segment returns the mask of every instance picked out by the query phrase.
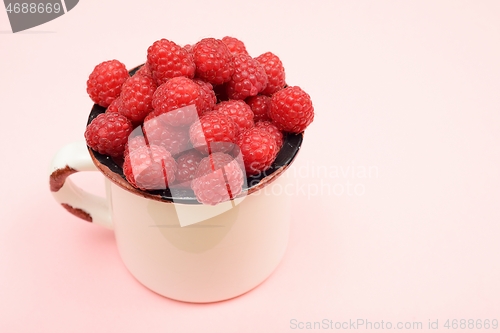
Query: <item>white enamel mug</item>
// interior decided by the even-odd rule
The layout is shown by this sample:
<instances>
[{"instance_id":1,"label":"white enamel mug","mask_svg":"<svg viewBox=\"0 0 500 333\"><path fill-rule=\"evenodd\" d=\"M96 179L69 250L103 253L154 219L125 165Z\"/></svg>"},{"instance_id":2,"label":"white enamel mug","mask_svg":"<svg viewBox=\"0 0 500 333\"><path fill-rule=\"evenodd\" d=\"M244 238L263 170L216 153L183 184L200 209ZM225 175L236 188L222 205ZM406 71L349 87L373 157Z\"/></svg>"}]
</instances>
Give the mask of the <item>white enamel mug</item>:
<instances>
[{"instance_id":1,"label":"white enamel mug","mask_svg":"<svg viewBox=\"0 0 500 333\"><path fill-rule=\"evenodd\" d=\"M230 201L214 206L173 202L137 190L133 191L112 169L99 162L94 153L83 141L70 144L61 149L54 158L50 170L50 185L54 198L70 212L81 218L113 230L121 258L132 275L145 286L159 294L175 300L200 303L221 301L238 296L252 289L264 281L278 265L286 250L289 234L290 208L291 198L284 189L292 182L284 173L297 154L302 140L302 135L294 135L292 140L286 140L270 175L266 175L249 187L246 196L239 201ZM85 192L74 184L68 176L79 171L101 171L105 177L106 197L102 198ZM197 223L181 226L180 215L183 219L193 217Z\"/></svg>"}]
</instances>

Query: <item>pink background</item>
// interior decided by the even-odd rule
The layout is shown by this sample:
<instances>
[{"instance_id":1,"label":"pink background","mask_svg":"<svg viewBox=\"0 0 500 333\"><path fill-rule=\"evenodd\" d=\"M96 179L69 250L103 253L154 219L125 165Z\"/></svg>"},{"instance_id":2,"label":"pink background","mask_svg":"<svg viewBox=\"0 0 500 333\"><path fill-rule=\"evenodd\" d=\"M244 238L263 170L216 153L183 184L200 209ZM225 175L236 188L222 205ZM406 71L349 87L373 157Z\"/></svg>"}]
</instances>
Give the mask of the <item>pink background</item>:
<instances>
[{"instance_id":1,"label":"pink background","mask_svg":"<svg viewBox=\"0 0 500 333\"><path fill-rule=\"evenodd\" d=\"M82 0L71 12L53 21L24 32L11 34L5 11L0 9L0 87L2 126L1 137L0 246L0 332L293 332L290 320L306 321L366 319L373 322L423 322L424 332L430 318L442 327L446 319L500 319L500 38L500 3L496 1L214 1L110 1ZM64 143L81 140L91 103L85 91L86 78L97 62L117 58L130 67L143 63L147 47L161 37L183 44L231 34L243 40L253 57L270 50L280 56L285 66L289 85L299 85L313 97L316 114L294 169L297 174L290 245L277 271L257 289L233 300L207 305L185 304L161 297L142 286L129 274L119 258L112 232L74 218L54 202L49 191L47 173L50 159ZM103 194L101 174L93 173L73 177L85 188ZM371 167L372 174L357 173ZM318 176L326 168L329 173Z\"/></svg>"}]
</instances>

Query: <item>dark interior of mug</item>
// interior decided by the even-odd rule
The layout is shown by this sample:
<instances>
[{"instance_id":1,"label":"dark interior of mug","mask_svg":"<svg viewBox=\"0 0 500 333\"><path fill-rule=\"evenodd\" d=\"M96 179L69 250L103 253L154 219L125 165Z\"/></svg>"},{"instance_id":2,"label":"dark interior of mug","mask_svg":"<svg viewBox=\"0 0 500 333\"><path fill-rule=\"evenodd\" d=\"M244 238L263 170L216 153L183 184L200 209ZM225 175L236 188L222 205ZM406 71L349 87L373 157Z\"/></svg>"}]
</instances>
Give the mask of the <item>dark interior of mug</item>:
<instances>
[{"instance_id":1,"label":"dark interior of mug","mask_svg":"<svg viewBox=\"0 0 500 333\"><path fill-rule=\"evenodd\" d=\"M101 154L89 148L89 152L96 166L110 179L119 186L142 196L156 200L170 202L189 204L199 204L194 193L191 189L169 188L162 190L145 191L133 188L126 180L122 170L121 161L114 159L109 156ZM247 177L246 185L243 189L242 194L249 194L260 189L270 183L284 171L289 166L296 156L302 143L303 137L303 133L296 134L288 133L284 133L283 145L271 167L258 175ZM87 126L96 117L100 114L105 112L106 108L94 104L88 119ZM141 66L131 69L130 74L133 75Z\"/></svg>"}]
</instances>

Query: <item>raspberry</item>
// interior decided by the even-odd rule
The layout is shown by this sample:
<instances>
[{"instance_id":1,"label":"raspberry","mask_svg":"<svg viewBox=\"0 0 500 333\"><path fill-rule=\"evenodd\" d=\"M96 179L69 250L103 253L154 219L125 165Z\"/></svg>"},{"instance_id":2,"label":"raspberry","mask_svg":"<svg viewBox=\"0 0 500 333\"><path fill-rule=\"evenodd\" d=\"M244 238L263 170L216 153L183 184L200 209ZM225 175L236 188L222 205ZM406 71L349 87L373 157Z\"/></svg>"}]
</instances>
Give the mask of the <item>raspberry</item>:
<instances>
[{"instance_id":1,"label":"raspberry","mask_svg":"<svg viewBox=\"0 0 500 333\"><path fill-rule=\"evenodd\" d=\"M234 54L243 53L248 54L248 53L245 46L243 42L233 37L227 36L223 38L222 39L222 40L226 45L231 53Z\"/></svg>"},{"instance_id":2,"label":"raspberry","mask_svg":"<svg viewBox=\"0 0 500 333\"><path fill-rule=\"evenodd\" d=\"M274 138L265 128L253 127L242 133L238 139L237 144L243 157L246 171L248 175L257 175L269 168L274 160L277 154L276 140Z\"/></svg>"},{"instance_id":3,"label":"raspberry","mask_svg":"<svg viewBox=\"0 0 500 333\"><path fill-rule=\"evenodd\" d=\"M234 70L231 53L224 42L220 40L212 38L205 38L194 45L192 53L193 53L193 57L196 67L196 76L202 79L213 84L221 84L230 80Z\"/></svg>"},{"instance_id":4,"label":"raspberry","mask_svg":"<svg viewBox=\"0 0 500 333\"><path fill-rule=\"evenodd\" d=\"M158 87L154 94L152 103L155 115L168 114L162 120L168 124L174 126L186 126L193 123L201 113L203 106L204 100L200 98L201 92L201 87L190 79L183 77L177 77L172 79Z\"/></svg>"},{"instance_id":5,"label":"raspberry","mask_svg":"<svg viewBox=\"0 0 500 333\"><path fill-rule=\"evenodd\" d=\"M156 117L152 112L144 119L143 131L148 143L150 144L162 146L173 155L175 155L190 148L189 134L187 128L169 126L161 120L166 117L166 113Z\"/></svg>"},{"instance_id":6,"label":"raspberry","mask_svg":"<svg viewBox=\"0 0 500 333\"><path fill-rule=\"evenodd\" d=\"M214 205L227 200L232 199L241 193L244 180L243 172L237 162L229 155L220 152L211 154L203 159L200 163L196 171L195 177L191 183L192 188L199 202L209 205Z\"/></svg>"},{"instance_id":7,"label":"raspberry","mask_svg":"<svg viewBox=\"0 0 500 333\"><path fill-rule=\"evenodd\" d=\"M156 81L157 85L164 83L169 79L174 77L183 76L190 78L194 77L195 69L195 65L192 57L190 53L178 45L166 39L162 39L155 42L148 48L147 55L147 61L150 67L153 77Z\"/></svg>"},{"instance_id":8,"label":"raspberry","mask_svg":"<svg viewBox=\"0 0 500 333\"><path fill-rule=\"evenodd\" d=\"M193 45L187 44L183 46L183 50L184 48L188 53L192 53L193 49Z\"/></svg>"},{"instance_id":9,"label":"raspberry","mask_svg":"<svg viewBox=\"0 0 500 333\"><path fill-rule=\"evenodd\" d=\"M138 75L147 76L147 77L152 78L152 73L148 63L146 63L140 67L135 73L134 76Z\"/></svg>"},{"instance_id":10,"label":"raspberry","mask_svg":"<svg viewBox=\"0 0 500 333\"><path fill-rule=\"evenodd\" d=\"M271 95L281 89L285 86L285 73L283 65L279 57L269 51L255 58L259 63L263 66L268 78L268 84L262 92L262 94L267 95Z\"/></svg>"},{"instance_id":11,"label":"raspberry","mask_svg":"<svg viewBox=\"0 0 500 333\"><path fill-rule=\"evenodd\" d=\"M177 164L176 182L175 187L182 188L191 188L191 180L195 177L195 173L200 162L204 157L201 153L194 149L191 149L184 152L178 156L176 160Z\"/></svg>"},{"instance_id":12,"label":"raspberry","mask_svg":"<svg viewBox=\"0 0 500 333\"><path fill-rule=\"evenodd\" d=\"M133 122L137 124L142 122L147 115L153 110L152 105L152 101L153 95L156 89L156 85L151 77L140 75L134 75L125 82L122 87L122 92L120 96L121 100L118 110L121 114L125 116Z\"/></svg>"},{"instance_id":13,"label":"raspberry","mask_svg":"<svg viewBox=\"0 0 500 333\"><path fill-rule=\"evenodd\" d=\"M129 183L133 186L142 190L157 190L166 189L169 183L173 183L175 179L175 175L177 168L176 162L169 152L165 148L154 145L143 146L131 151L125 157L123 168L124 175Z\"/></svg>"},{"instance_id":14,"label":"raspberry","mask_svg":"<svg viewBox=\"0 0 500 333\"><path fill-rule=\"evenodd\" d=\"M308 125L314 120L314 109L309 95L300 88L296 86L290 86L277 92L272 96L271 103L271 107L269 111L269 115L276 126L281 130L294 133L299 133L305 130Z\"/></svg>"},{"instance_id":15,"label":"raspberry","mask_svg":"<svg viewBox=\"0 0 500 333\"><path fill-rule=\"evenodd\" d=\"M116 99L120 94L122 85L129 76L128 72L124 64L116 60L109 60L111 61L106 61L96 66L90 75L87 84L87 92L94 103L95 103L104 107L108 107L114 99Z\"/></svg>"},{"instance_id":16,"label":"raspberry","mask_svg":"<svg viewBox=\"0 0 500 333\"><path fill-rule=\"evenodd\" d=\"M119 109L121 104L121 97L119 96L107 107L106 111L107 113L116 112L114 113L118 112Z\"/></svg>"},{"instance_id":17,"label":"raspberry","mask_svg":"<svg viewBox=\"0 0 500 333\"><path fill-rule=\"evenodd\" d=\"M233 55L233 60L235 68L234 73L227 85L227 94L230 99L244 99L249 96L255 96L265 88L268 82L267 76L265 71L258 61L243 53Z\"/></svg>"},{"instance_id":18,"label":"raspberry","mask_svg":"<svg viewBox=\"0 0 500 333\"><path fill-rule=\"evenodd\" d=\"M87 127L84 135L88 146L101 154L109 155L113 157L119 157L123 155L125 147L129 135L132 131L132 124L126 117L118 113L107 113L99 114Z\"/></svg>"},{"instance_id":19,"label":"raspberry","mask_svg":"<svg viewBox=\"0 0 500 333\"><path fill-rule=\"evenodd\" d=\"M268 114L270 107L271 103L271 99L269 96L261 95L247 97L246 102L252 110L254 114L254 122L271 120Z\"/></svg>"},{"instance_id":20,"label":"raspberry","mask_svg":"<svg viewBox=\"0 0 500 333\"><path fill-rule=\"evenodd\" d=\"M255 127L264 129L272 135L276 141L276 146L278 151L280 150L283 144L283 134L272 122L268 121L260 121L255 124Z\"/></svg>"},{"instance_id":21,"label":"raspberry","mask_svg":"<svg viewBox=\"0 0 500 333\"><path fill-rule=\"evenodd\" d=\"M213 109L217 101L215 93L213 89L213 86L208 82L203 81L198 79L194 79L193 81L200 86L200 97L202 101L201 105L201 113L203 113L209 111Z\"/></svg>"},{"instance_id":22,"label":"raspberry","mask_svg":"<svg viewBox=\"0 0 500 333\"><path fill-rule=\"evenodd\" d=\"M125 156L138 149L139 148L147 145L146 141L143 135L140 135L132 137L133 133L131 134L130 134L127 142L125 146L124 155Z\"/></svg>"},{"instance_id":23,"label":"raspberry","mask_svg":"<svg viewBox=\"0 0 500 333\"><path fill-rule=\"evenodd\" d=\"M202 117L192 125L189 130L190 139L194 147L202 153L206 154L214 152L222 152L226 153L232 150L238 134L238 128L231 118L223 114L215 113L208 113Z\"/></svg>"},{"instance_id":24,"label":"raspberry","mask_svg":"<svg viewBox=\"0 0 500 333\"><path fill-rule=\"evenodd\" d=\"M240 132L246 129L254 126L254 120L253 122L254 115L251 109L244 101L238 100L230 100L219 103L215 106L214 111L220 113L224 114L229 117L237 124Z\"/></svg>"}]
</instances>

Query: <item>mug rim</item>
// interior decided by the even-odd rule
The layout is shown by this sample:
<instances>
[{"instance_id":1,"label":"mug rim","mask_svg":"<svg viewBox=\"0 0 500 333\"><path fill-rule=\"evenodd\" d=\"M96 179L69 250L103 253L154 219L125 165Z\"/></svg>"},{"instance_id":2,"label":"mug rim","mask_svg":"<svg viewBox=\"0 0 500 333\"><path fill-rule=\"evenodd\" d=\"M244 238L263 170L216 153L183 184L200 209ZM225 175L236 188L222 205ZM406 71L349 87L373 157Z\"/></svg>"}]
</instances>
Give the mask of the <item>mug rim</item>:
<instances>
[{"instance_id":1,"label":"mug rim","mask_svg":"<svg viewBox=\"0 0 500 333\"><path fill-rule=\"evenodd\" d=\"M87 148L93 163L102 174L113 183L125 190L139 196L149 199L162 202L180 204L196 204L201 205L191 189L175 189L153 190L145 191L134 187L126 180L120 163L121 161L95 151L87 145ZM255 176L247 176L247 186L236 198L251 194L263 188L271 183L276 179L289 167L296 157L301 147L303 140L304 132L296 134L284 132L283 144L271 166L271 167ZM94 104L90 112L86 127L90 124L94 118L105 112L107 108ZM143 64L134 68L129 71L131 77Z\"/></svg>"}]
</instances>

